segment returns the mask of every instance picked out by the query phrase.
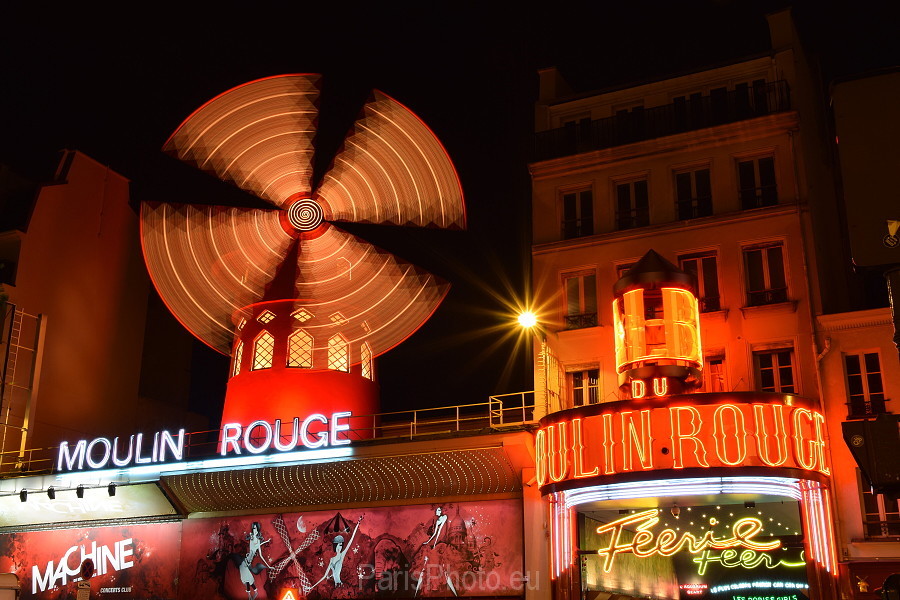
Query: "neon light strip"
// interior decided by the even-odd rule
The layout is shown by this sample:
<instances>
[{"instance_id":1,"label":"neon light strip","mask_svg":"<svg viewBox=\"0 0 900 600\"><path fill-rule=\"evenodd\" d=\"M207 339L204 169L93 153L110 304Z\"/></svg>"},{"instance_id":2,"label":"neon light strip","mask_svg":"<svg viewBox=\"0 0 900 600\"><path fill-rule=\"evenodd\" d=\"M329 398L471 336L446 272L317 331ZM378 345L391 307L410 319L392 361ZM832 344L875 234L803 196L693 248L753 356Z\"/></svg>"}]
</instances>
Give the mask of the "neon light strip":
<instances>
[{"instance_id":1,"label":"neon light strip","mask_svg":"<svg viewBox=\"0 0 900 600\"><path fill-rule=\"evenodd\" d=\"M822 494L825 500L825 505L822 517L826 526L826 533L825 546L828 557L826 568L829 572L836 575L838 571L837 557L833 550L836 546L835 534L832 519L828 517L833 514L831 503L831 492L826 488L822 486Z\"/></svg>"},{"instance_id":2,"label":"neon light strip","mask_svg":"<svg viewBox=\"0 0 900 600\"><path fill-rule=\"evenodd\" d=\"M737 494L745 493L784 496L801 501L802 493L797 479L766 477L720 477L712 478L676 479L633 482L595 486L563 492L563 502L568 509L586 503L598 501L684 495L696 495Z\"/></svg>"},{"instance_id":3,"label":"neon light strip","mask_svg":"<svg viewBox=\"0 0 900 600\"><path fill-rule=\"evenodd\" d=\"M146 465L122 469L111 469L99 471L86 471L56 475L56 482L81 482L114 481L155 480L164 475L215 470L229 470L316 461L325 462L350 457L354 453L352 448L335 448L279 453L267 455L237 456L176 463Z\"/></svg>"}]
</instances>

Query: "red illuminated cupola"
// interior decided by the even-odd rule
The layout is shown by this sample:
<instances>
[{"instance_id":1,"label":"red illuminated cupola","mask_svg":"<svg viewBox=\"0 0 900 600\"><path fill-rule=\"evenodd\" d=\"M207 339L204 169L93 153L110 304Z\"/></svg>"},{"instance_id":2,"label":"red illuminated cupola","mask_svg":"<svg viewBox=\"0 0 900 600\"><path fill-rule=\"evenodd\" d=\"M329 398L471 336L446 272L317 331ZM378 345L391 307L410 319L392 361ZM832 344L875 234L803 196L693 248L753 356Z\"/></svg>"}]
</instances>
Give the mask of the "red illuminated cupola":
<instances>
[{"instance_id":1,"label":"red illuminated cupola","mask_svg":"<svg viewBox=\"0 0 900 600\"><path fill-rule=\"evenodd\" d=\"M142 239L145 259L154 284L171 311L190 332L217 351L233 356L222 422L247 425L255 421L290 422L297 417L348 411L360 416L379 412L373 360L415 332L435 310L449 287L434 276L343 230L341 222L424 227L465 228L463 198L457 174L444 148L430 129L404 105L376 91L328 170L315 185L312 168L319 93L319 76L303 74L271 77L241 85L207 102L183 122L163 147L166 152L252 194L272 205L269 209L145 202L142 208ZM361 423L350 420L351 429L360 429Z\"/></svg>"},{"instance_id":2,"label":"red illuminated cupola","mask_svg":"<svg viewBox=\"0 0 900 600\"><path fill-rule=\"evenodd\" d=\"M651 249L615 283L613 308L615 323L617 371L620 385L635 397L650 395L662 396L689 390L699 385L702 365L698 303L694 278Z\"/></svg>"}]
</instances>

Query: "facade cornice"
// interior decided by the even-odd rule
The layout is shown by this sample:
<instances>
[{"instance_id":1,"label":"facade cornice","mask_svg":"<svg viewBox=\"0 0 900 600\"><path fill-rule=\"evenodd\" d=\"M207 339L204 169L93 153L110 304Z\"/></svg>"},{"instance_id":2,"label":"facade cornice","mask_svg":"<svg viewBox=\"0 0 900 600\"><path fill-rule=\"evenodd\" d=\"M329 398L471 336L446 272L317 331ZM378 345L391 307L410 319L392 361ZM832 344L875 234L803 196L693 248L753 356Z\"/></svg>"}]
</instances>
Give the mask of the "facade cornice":
<instances>
[{"instance_id":1,"label":"facade cornice","mask_svg":"<svg viewBox=\"0 0 900 600\"><path fill-rule=\"evenodd\" d=\"M696 230L721 227L722 225L763 220L788 215L800 215L800 207L795 203L786 204L770 207L734 212L685 221L676 221L632 229L539 244L532 246L532 256L551 254L564 250L571 250L616 242L619 242L677 231L681 233Z\"/></svg>"},{"instance_id":2,"label":"facade cornice","mask_svg":"<svg viewBox=\"0 0 900 600\"><path fill-rule=\"evenodd\" d=\"M717 147L734 142L745 142L787 133L799 129L799 117L796 111L785 112L643 141L529 164L529 170L534 181L598 170L609 165L648 157L661 154L699 150L709 147Z\"/></svg>"},{"instance_id":3,"label":"facade cornice","mask_svg":"<svg viewBox=\"0 0 900 600\"><path fill-rule=\"evenodd\" d=\"M890 307L879 308L841 313L822 315L817 316L817 321L820 331L825 332L830 332L854 329L884 326L890 326L892 323Z\"/></svg>"}]
</instances>

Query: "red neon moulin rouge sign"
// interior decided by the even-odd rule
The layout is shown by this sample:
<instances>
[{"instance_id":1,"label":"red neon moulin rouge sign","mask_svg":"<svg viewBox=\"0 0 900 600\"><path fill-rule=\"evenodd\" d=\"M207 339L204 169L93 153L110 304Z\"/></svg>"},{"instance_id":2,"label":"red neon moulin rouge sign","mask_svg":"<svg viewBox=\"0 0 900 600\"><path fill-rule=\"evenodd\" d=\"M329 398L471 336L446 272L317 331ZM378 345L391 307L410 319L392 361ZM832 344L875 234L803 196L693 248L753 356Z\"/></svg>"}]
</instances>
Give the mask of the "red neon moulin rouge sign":
<instances>
[{"instance_id":1,"label":"red neon moulin rouge sign","mask_svg":"<svg viewBox=\"0 0 900 600\"><path fill-rule=\"evenodd\" d=\"M737 468L790 469L825 475L831 474L825 459L824 417L820 412L798 403L801 399L791 396L763 393L731 393L727 394L682 395L636 402L632 401L601 404L558 412L543 419L535 439L537 480L540 486L573 482L587 486L589 479L646 473L655 478L660 475L656 471L694 469Z\"/></svg>"}]
</instances>

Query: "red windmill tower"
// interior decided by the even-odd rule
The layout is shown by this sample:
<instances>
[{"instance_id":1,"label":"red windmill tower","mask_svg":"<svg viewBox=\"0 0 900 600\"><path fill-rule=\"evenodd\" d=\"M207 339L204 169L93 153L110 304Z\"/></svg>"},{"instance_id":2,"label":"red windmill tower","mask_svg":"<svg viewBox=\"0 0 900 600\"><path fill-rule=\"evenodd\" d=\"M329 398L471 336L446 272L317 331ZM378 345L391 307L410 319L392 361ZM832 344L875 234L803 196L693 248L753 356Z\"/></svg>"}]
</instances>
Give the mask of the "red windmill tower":
<instances>
[{"instance_id":1,"label":"red windmill tower","mask_svg":"<svg viewBox=\"0 0 900 600\"><path fill-rule=\"evenodd\" d=\"M415 114L395 100L376 90L320 183L313 188L313 141L316 131L319 75L301 74L265 78L236 87L205 103L182 123L163 146L168 153L271 204L271 209L160 203L144 203L141 216L144 256L154 285L172 313L194 336L232 359L222 423L287 422L305 415L351 411L356 416L379 412L372 360L409 337L427 320L447 293L447 283L341 229L341 222L449 228L465 228L464 200L454 165L436 136Z\"/></svg>"}]
</instances>

